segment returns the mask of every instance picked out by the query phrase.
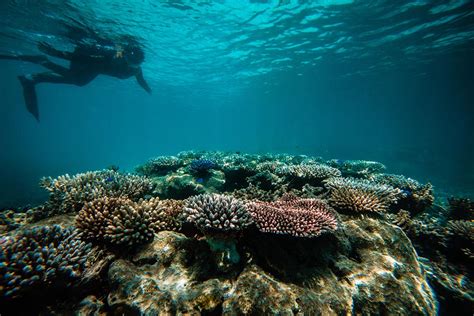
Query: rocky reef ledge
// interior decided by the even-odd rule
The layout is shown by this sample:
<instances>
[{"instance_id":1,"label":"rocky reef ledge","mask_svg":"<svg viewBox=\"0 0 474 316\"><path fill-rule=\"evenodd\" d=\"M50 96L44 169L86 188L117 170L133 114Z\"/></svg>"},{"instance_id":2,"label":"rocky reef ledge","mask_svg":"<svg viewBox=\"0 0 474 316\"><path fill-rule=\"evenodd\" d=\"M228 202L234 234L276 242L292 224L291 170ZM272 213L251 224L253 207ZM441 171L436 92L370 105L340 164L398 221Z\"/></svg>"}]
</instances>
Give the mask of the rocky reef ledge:
<instances>
[{"instance_id":1,"label":"rocky reef ledge","mask_svg":"<svg viewBox=\"0 0 474 316\"><path fill-rule=\"evenodd\" d=\"M467 199L451 198L446 205L436 201L432 186L403 176L384 173L385 166L378 162L327 160L317 157L282 155L255 155L215 152L184 152L175 156L157 157L138 167L135 174L121 173L116 168L69 176L42 179L41 184L50 194L45 204L29 209L0 211L0 314L5 315L373 315L469 315L473 305L472 267L473 203Z\"/></svg>"},{"instance_id":2,"label":"rocky reef ledge","mask_svg":"<svg viewBox=\"0 0 474 316\"><path fill-rule=\"evenodd\" d=\"M187 237L181 233L171 232L159 232L154 240L131 258L113 261L107 273L111 289L106 302L110 309L119 313L136 313L144 315L176 314L255 315L336 315L349 313L368 315L390 314L407 315L434 315L436 311L436 299L425 278L425 273L419 263L414 249L405 234L395 226L372 219L348 219L343 221L341 229L337 234L312 240L302 240L292 237L271 237L257 234L250 235L237 247L242 256L242 262L219 274L217 253L213 252L205 241Z\"/></svg>"}]
</instances>

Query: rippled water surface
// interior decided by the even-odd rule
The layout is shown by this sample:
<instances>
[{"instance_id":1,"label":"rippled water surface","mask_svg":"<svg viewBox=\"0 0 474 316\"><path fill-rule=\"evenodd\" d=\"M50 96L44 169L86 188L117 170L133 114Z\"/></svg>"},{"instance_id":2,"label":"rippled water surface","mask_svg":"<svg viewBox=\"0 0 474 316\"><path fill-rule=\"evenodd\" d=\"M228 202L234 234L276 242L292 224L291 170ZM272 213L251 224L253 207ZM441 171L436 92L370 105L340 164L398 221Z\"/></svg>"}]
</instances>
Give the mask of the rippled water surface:
<instances>
[{"instance_id":1,"label":"rippled water surface","mask_svg":"<svg viewBox=\"0 0 474 316\"><path fill-rule=\"evenodd\" d=\"M70 1L2 1L0 46L4 49L35 51L35 41L48 40L67 47L69 41L62 35L63 26L74 20L93 27L101 36L110 37L126 34L139 38L146 46L148 61L146 71L153 74L153 80L181 86L198 82L244 84L251 78L271 72L305 68L309 65L315 67L329 60L348 63L350 67L341 74L349 76L394 67L406 62L427 63L438 53L459 49L460 45L472 43L474 36L473 22L474 14L472 2L465 0L437 1L353 1L347 0L283 1L137 1Z\"/></svg>"}]
</instances>

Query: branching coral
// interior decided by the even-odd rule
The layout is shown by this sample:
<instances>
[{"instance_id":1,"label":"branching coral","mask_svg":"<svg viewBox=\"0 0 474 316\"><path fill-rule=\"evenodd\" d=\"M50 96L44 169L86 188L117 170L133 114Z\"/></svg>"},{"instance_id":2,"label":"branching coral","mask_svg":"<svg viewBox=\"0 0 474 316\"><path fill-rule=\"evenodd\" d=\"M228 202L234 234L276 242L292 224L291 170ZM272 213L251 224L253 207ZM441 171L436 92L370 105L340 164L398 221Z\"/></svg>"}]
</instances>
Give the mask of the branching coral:
<instances>
[{"instance_id":1,"label":"branching coral","mask_svg":"<svg viewBox=\"0 0 474 316\"><path fill-rule=\"evenodd\" d=\"M49 199L46 204L46 208L51 214L60 214L79 211L85 203L101 197L126 197L135 200L143 197L147 194L151 193L153 189L153 185L149 179L139 176L127 174L121 174L111 170L90 172L70 176L67 174L54 179L49 177L42 179L41 184L50 194Z\"/></svg>"},{"instance_id":2,"label":"branching coral","mask_svg":"<svg viewBox=\"0 0 474 316\"><path fill-rule=\"evenodd\" d=\"M283 185L275 190L264 190L254 184L250 184L250 185L244 188L239 189L232 192L232 196L239 199L248 201L252 200L267 201L272 201L276 200L282 196L283 194L287 192L287 186Z\"/></svg>"},{"instance_id":3,"label":"branching coral","mask_svg":"<svg viewBox=\"0 0 474 316\"><path fill-rule=\"evenodd\" d=\"M76 225L86 239L105 242L109 244L123 246L132 246L147 243L153 239L153 232L152 225L153 221L161 217L154 212L159 202L156 198L143 203L137 203L125 198L110 198L106 197L94 200L85 204L83 208L76 217Z\"/></svg>"},{"instance_id":4,"label":"branching coral","mask_svg":"<svg viewBox=\"0 0 474 316\"><path fill-rule=\"evenodd\" d=\"M18 228L22 225L26 224L29 220L29 215L25 212L18 212L14 210L1 210L0 213L0 233Z\"/></svg>"},{"instance_id":5,"label":"branching coral","mask_svg":"<svg viewBox=\"0 0 474 316\"><path fill-rule=\"evenodd\" d=\"M144 164L137 167L136 170L139 173L148 176L158 176L167 174L168 172L175 171L183 165L182 160L176 157L172 156L160 156L149 160L149 161Z\"/></svg>"},{"instance_id":6,"label":"branching coral","mask_svg":"<svg viewBox=\"0 0 474 316\"><path fill-rule=\"evenodd\" d=\"M275 202L252 202L248 204L249 211L257 225L262 232L278 234L285 234L300 237L316 237L325 232L332 231L337 228L337 220L334 212L325 202L315 199L299 199L293 196L286 195L281 199Z\"/></svg>"},{"instance_id":7,"label":"branching coral","mask_svg":"<svg viewBox=\"0 0 474 316\"><path fill-rule=\"evenodd\" d=\"M460 236L465 239L471 241L469 242L474 242L474 222L461 220L456 220L454 221L449 221L447 225L447 230L450 235L455 235Z\"/></svg>"},{"instance_id":8,"label":"branching coral","mask_svg":"<svg viewBox=\"0 0 474 316\"><path fill-rule=\"evenodd\" d=\"M359 212L386 212L390 206L398 201L402 194L401 190L387 185L373 183L367 180L346 178L330 178L325 183L326 187L330 190L330 196L329 201L331 205L338 209Z\"/></svg>"},{"instance_id":9,"label":"branching coral","mask_svg":"<svg viewBox=\"0 0 474 316\"><path fill-rule=\"evenodd\" d=\"M454 221L449 221L446 227L446 232L449 238L448 239L450 254L456 256L463 255L460 258L460 260L468 259L473 260L474 246L474 222L470 221L462 220L452 220Z\"/></svg>"},{"instance_id":10,"label":"branching coral","mask_svg":"<svg viewBox=\"0 0 474 316\"><path fill-rule=\"evenodd\" d=\"M144 211L146 213L151 214L151 229L155 232L166 230L179 230L181 227L181 223L180 218L184 205L184 201L180 200L175 200L169 199L165 200L151 199L147 201L141 201L140 206Z\"/></svg>"},{"instance_id":11,"label":"branching coral","mask_svg":"<svg viewBox=\"0 0 474 316\"><path fill-rule=\"evenodd\" d=\"M280 167L275 170L276 174L282 175L283 176L299 178L307 180L321 180L326 179L332 177L338 177L342 174L338 169L322 164L299 164L295 165L291 165Z\"/></svg>"},{"instance_id":12,"label":"branching coral","mask_svg":"<svg viewBox=\"0 0 474 316\"><path fill-rule=\"evenodd\" d=\"M395 225L398 226L404 230L404 231L409 229L412 224L412 220L409 212L405 210L400 210L398 213L390 217L391 222Z\"/></svg>"},{"instance_id":13,"label":"branching coral","mask_svg":"<svg viewBox=\"0 0 474 316\"><path fill-rule=\"evenodd\" d=\"M452 197L448 198L449 208L449 218L456 220L474 220L474 202L467 198L459 198Z\"/></svg>"},{"instance_id":14,"label":"branching coral","mask_svg":"<svg viewBox=\"0 0 474 316\"><path fill-rule=\"evenodd\" d=\"M243 230L250 226L253 222L251 217L247 210L246 205L239 200L231 196L215 194L204 194L189 198L186 202L184 208L184 216L187 222L193 223L197 228L206 233L214 231L219 232L238 232Z\"/></svg>"},{"instance_id":15,"label":"branching coral","mask_svg":"<svg viewBox=\"0 0 474 316\"><path fill-rule=\"evenodd\" d=\"M276 161L268 161L262 162L256 165L256 171L259 172L270 171L268 172L274 173L279 169L284 167L287 166L286 164L278 160L274 160Z\"/></svg>"},{"instance_id":16,"label":"branching coral","mask_svg":"<svg viewBox=\"0 0 474 316\"><path fill-rule=\"evenodd\" d=\"M332 159L327 162L327 164L333 167L338 169L342 172L342 176L345 177L366 178L373 174L381 172L387 168L381 163L373 161L357 160L350 160Z\"/></svg>"},{"instance_id":17,"label":"branching coral","mask_svg":"<svg viewBox=\"0 0 474 316\"><path fill-rule=\"evenodd\" d=\"M400 206L407 209L412 213L418 213L424 211L428 207L432 205L434 201L433 188L430 183L423 185L413 179L401 175L387 174L375 174L370 177L370 180L374 182L391 186L399 189L402 191L403 195L399 202Z\"/></svg>"},{"instance_id":18,"label":"branching coral","mask_svg":"<svg viewBox=\"0 0 474 316\"><path fill-rule=\"evenodd\" d=\"M70 228L64 229L59 226L43 226L21 231L16 235L0 238L1 251L0 256L0 294L6 297L14 297L21 296L30 290L39 286L43 288L58 284L68 284L79 277L85 268L88 254L91 250L91 245L84 242L77 238L77 230Z\"/></svg>"},{"instance_id":19,"label":"branching coral","mask_svg":"<svg viewBox=\"0 0 474 316\"><path fill-rule=\"evenodd\" d=\"M215 194L204 194L189 198L186 202L184 207L183 214L185 221L194 224L206 237L206 241L213 252L215 252L215 262L218 269L223 272L228 270L234 265L239 262L241 257L237 250L237 238L245 229L254 224L245 204L241 201L231 196Z\"/></svg>"}]
</instances>

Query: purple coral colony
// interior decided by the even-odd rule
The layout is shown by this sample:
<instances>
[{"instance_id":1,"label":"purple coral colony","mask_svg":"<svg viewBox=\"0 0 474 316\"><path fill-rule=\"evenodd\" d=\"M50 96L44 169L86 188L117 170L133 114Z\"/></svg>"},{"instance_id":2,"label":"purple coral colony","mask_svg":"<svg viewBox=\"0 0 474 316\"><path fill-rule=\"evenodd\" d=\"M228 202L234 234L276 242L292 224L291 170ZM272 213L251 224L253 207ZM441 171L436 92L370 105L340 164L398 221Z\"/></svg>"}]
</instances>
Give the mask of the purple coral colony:
<instances>
[{"instance_id":1,"label":"purple coral colony","mask_svg":"<svg viewBox=\"0 0 474 316\"><path fill-rule=\"evenodd\" d=\"M441 312L459 315L472 312L474 290L472 283L474 225L473 202L462 198L451 198L447 201L435 200L432 186L404 176L384 173L385 166L377 162L328 160L317 157L282 155L258 155L216 152L182 152L174 156L157 157L136 168L135 174L124 174L115 169L42 179L40 185L49 192L49 199L42 205L26 210L5 210L1 212L0 296L2 314L87 315L338 315L434 315Z\"/></svg>"}]
</instances>

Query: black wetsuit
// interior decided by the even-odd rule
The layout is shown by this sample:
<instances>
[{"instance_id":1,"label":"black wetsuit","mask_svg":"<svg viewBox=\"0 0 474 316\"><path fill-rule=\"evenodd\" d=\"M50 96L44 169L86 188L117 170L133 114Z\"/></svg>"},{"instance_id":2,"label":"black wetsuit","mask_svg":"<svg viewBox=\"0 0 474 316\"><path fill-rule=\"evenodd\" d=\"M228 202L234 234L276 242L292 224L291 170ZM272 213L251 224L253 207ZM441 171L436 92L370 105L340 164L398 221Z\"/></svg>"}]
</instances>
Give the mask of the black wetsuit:
<instances>
[{"instance_id":1,"label":"black wetsuit","mask_svg":"<svg viewBox=\"0 0 474 316\"><path fill-rule=\"evenodd\" d=\"M107 47L96 45L83 45L77 46L73 52L66 52L57 50L46 44L40 44L40 49L48 55L63 59L70 61L69 68L56 64L51 61L44 55L0 55L0 59L11 59L32 62L41 65L51 71L23 76L19 76L20 82L22 83L26 106L39 122L39 113L35 88L35 85L39 83L56 83L71 84L79 86L83 86L89 83L99 75L108 75L121 79L125 79L135 76L137 81L147 92L151 93L151 90L145 80L141 69L138 62L134 67L124 55L129 53L113 47Z\"/></svg>"}]
</instances>

